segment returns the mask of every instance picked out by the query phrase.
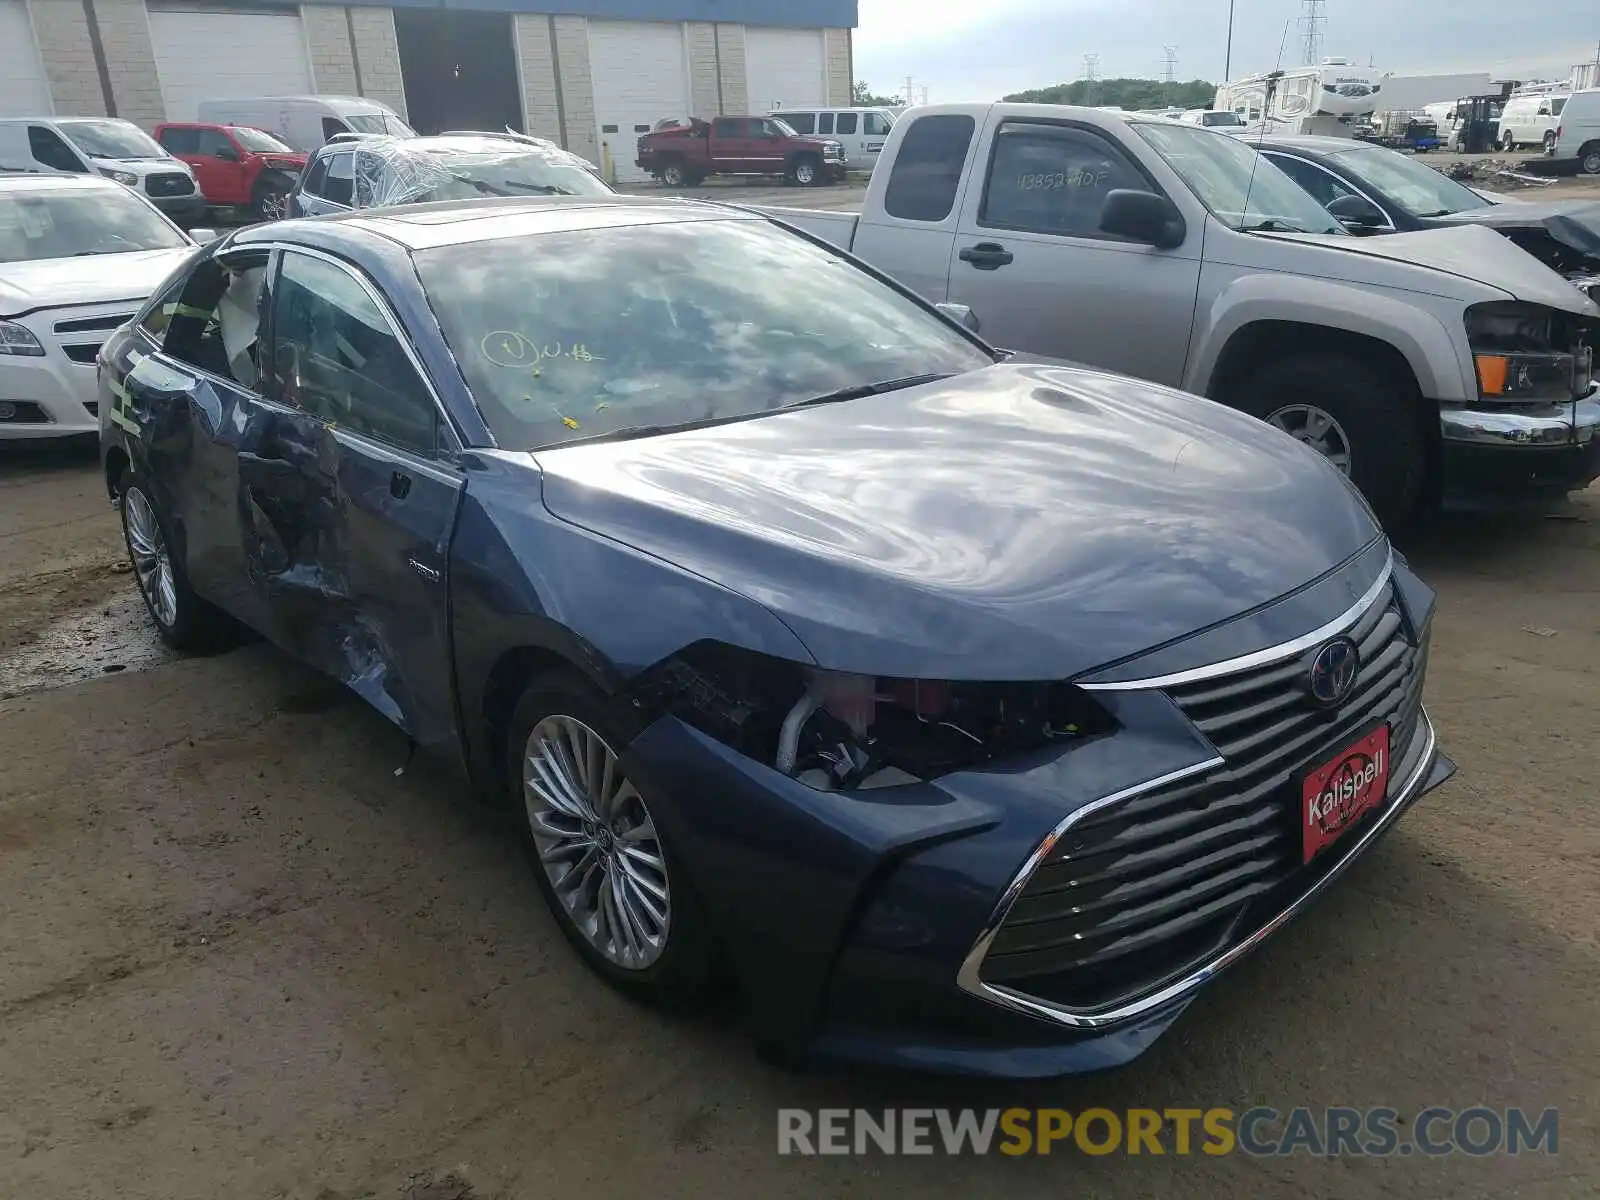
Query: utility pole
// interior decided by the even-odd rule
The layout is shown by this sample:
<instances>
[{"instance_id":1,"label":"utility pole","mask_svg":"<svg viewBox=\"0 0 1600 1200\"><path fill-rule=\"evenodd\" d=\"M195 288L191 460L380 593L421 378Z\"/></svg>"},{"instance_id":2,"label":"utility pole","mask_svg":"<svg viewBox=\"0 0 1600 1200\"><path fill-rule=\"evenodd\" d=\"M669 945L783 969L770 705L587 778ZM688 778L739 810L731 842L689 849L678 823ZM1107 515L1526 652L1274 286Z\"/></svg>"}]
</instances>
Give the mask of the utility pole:
<instances>
[{"instance_id":1,"label":"utility pole","mask_svg":"<svg viewBox=\"0 0 1600 1200\"><path fill-rule=\"evenodd\" d=\"M1229 0L1223 82L1226 82L1231 79L1231 47L1234 18L1234 0Z\"/></svg>"},{"instance_id":2,"label":"utility pole","mask_svg":"<svg viewBox=\"0 0 1600 1200\"><path fill-rule=\"evenodd\" d=\"M1084 102L1087 106L1092 103L1096 91L1095 85L1098 80L1098 68L1099 54L1090 52L1083 55L1085 88L1084 93Z\"/></svg>"},{"instance_id":3,"label":"utility pole","mask_svg":"<svg viewBox=\"0 0 1600 1200\"><path fill-rule=\"evenodd\" d=\"M1175 76L1177 60L1177 47L1173 45L1164 45L1163 78L1164 82L1170 84L1175 82Z\"/></svg>"}]
</instances>

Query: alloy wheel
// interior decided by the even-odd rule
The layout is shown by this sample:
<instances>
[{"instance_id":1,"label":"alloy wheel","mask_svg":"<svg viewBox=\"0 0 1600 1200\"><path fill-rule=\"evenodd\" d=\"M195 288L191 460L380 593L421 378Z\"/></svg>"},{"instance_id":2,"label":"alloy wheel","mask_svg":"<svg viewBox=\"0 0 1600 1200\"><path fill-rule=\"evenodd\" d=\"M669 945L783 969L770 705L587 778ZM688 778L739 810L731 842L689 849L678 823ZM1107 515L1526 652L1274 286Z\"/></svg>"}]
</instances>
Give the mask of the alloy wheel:
<instances>
[{"instance_id":1,"label":"alloy wheel","mask_svg":"<svg viewBox=\"0 0 1600 1200\"><path fill-rule=\"evenodd\" d=\"M666 947L672 914L665 856L643 796L627 777L615 752L593 728L568 715L549 715L536 724L529 736L523 754L523 797L536 852L553 890L570 920L591 947L613 965L632 971L646 970L658 960Z\"/></svg>"},{"instance_id":2,"label":"alloy wheel","mask_svg":"<svg viewBox=\"0 0 1600 1200\"><path fill-rule=\"evenodd\" d=\"M131 486L123 498L123 518L129 547L138 584L153 615L163 628L171 629L178 619L176 584L169 552L151 503L141 489Z\"/></svg>"},{"instance_id":3,"label":"alloy wheel","mask_svg":"<svg viewBox=\"0 0 1600 1200\"><path fill-rule=\"evenodd\" d=\"M670 187L679 187L684 185L685 179L682 168L674 165L665 168L662 177L665 184Z\"/></svg>"},{"instance_id":4,"label":"alloy wheel","mask_svg":"<svg viewBox=\"0 0 1600 1200\"><path fill-rule=\"evenodd\" d=\"M279 191L270 191L262 195L260 206L262 218L266 221L272 221L288 217L288 193Z\"/></svg>"},{"instance_id":5,"label":"alloy wheel","mask_svg":"<svg viewBox=\"0 0 1600 1200\"><path fill-rule=\"evenodd\" d=\"M1351 471L1351 447L1350 440L1344 429L1332 415L1313 405L1297 404L1282 407L1267 415L1267 422L1321 453L1342 473L1348 476Z\"/></svg>"},{"instance_id":6,"label":"alloy wheel","mask_svg":"<svg viewBox=\"0 0 1600 1200\"><path fill-rule=\"evenodd\" d=\"M809 186L815 178L815 169L811 163L804 162L797 165L795 175L797 182L804 186Z\"/></svg>"}]
</instances>

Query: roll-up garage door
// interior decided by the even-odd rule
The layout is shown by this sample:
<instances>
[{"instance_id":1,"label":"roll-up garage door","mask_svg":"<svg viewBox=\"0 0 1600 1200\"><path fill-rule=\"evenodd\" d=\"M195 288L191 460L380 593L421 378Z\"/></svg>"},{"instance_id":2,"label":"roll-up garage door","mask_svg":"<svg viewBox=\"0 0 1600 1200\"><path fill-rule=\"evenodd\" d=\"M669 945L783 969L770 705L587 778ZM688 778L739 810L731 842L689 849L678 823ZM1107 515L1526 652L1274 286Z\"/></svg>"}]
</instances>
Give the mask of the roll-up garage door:
<instances>
[{"instance_id":1,"label":"roll-up garage door","mask_svg":"<svg viewBox=\"0 0 1600 1200\"><path fill-rule=\"evenodd\" d=\"M0 0L0 116L36 116L52 114L50 94L40 57L33 36L25 0Z\"/></svg>"},{"instance_id":2,"label":"roll-up garage door","mask_svg":"<svg viewBox=\"0 0 1600 1200\"><path fill-rule=\"evenodd\" d=\"M298 13L263 13L181 10L153 7L149 13L154 52L168 121L194 120L201 100L241 97L305 95L313 92L303 30Z\"/></svg>"},{"instance_id":3,"label":"roll-up garage door","mask_svg":"<svg viewBox=\"0 0 1600 1200\"><path fill-rule=\"evenodd\" d=\"M689 116L690 110L688 75L682 27L679 23L591 20L588 25L590 58L597 119L602 143L607 147L618 182L641 181L648 177L633 165L641 127L646 130L663 118Z\"/></svg>"},{"instance_id":4,"label":"roll-up garage door","mask_svg":"<svg viewBox=\"0 0 1600 1200\"><path fill-rule=\"evenodd\" d=\"M827 104L827 89L823 30L815 29L746 27L747 86L751 113L758 114L781 108Z\"/></svg>"}]
</instances>

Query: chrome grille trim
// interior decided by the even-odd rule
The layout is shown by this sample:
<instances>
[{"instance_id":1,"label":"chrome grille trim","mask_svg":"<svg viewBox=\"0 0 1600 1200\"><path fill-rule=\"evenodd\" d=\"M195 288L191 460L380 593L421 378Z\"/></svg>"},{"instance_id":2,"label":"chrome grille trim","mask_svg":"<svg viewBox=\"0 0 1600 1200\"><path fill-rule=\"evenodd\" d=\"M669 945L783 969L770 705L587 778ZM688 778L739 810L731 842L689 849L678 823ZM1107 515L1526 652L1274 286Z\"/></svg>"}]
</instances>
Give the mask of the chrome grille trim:
<instances>
[{"instance_id":1,"label":"chrome grille trim","mask_svg":"<svg viewBox=\"0 0 1600 1200\"><path fill-rule=\"evenodd\" d=\"M1419 760L1381 814L1302 894L1252 933L1183 976L1152 993L1113 1007L1094 1010L1075 1009L981 980L980 971L989 948L1011 908L1062 836L1080 821L1098 811L1221 765L1220 756L1087 804L1060 823L1026 861L1006 889L989 922L960 967L956 981L964 991L1008 1009L1076 1029L1098 1029L1127 1021L1181 999L1246 954L1299 912L1345 871L1349 864L1410 804L1435 763L1437 747L1436 733L1424 709L1416 715L1425 740Z\"/></svg>"}]
</instances>

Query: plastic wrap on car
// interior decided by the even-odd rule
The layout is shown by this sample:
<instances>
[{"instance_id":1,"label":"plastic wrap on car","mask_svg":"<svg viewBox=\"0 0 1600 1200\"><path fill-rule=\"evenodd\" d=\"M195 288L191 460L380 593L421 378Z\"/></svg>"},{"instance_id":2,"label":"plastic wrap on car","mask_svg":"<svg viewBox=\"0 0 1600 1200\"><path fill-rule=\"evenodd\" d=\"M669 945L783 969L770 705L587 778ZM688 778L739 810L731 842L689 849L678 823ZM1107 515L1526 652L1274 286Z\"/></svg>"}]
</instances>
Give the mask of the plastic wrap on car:
<instances>
[{"instance_id":1,"label":"plastic wrap on car","mask_svg":"<svg viewBox=\"0 0 1600 1200\"><path fill-rule=\"evenodd\" d=\"M354 158L355 189L360 207L377 207L419 202L431 199L435 190L457 178L456 170L446 157L430 153L420 153L410 146L407 139L380 137L361 140ZM508 160L542 157L552 164L594 171L593 164L549 141L528 137L519 137L504 143L503 159ZM485 156L481 161L495 162L495 156Z\"/></svg>"}]
</instances>

